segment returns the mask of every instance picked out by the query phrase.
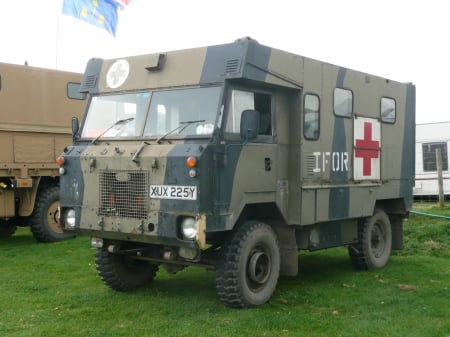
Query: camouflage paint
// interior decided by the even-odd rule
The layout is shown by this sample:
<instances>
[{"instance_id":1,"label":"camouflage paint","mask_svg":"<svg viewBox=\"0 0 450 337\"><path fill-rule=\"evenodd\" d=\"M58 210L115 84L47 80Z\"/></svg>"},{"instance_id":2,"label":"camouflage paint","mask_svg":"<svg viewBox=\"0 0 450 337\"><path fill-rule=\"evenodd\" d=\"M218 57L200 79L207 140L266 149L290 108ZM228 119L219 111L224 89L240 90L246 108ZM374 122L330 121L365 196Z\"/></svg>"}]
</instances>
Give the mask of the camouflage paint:
<instances>
[{"instance_id":1,"label":"camouflage paint","mask_svg":"<svg viewBox=\"0 0 450 337\"><path fill-rule=\"evenodd\" d=\"M120 88L108 88L104 80L108 70L115 60L94 60L87 68L85 89L92 94L141 90L147 90L216 84L222 85L224 97L218 108L224 103L229 89L237 83L251 91L262 86L273 95L276 118L273 142L254 141L244 145L242 140L226 140L218 129L209 140L188 138L156 143L153 139L140 153L138 165L130 159L145 139L108 141L99 140L98 144L92 145L81 142L66 156L72 167L68 175L62 178L67 189L77 180L84 185L83 204L77 203L69 195L65 198L63 207L78 205L83 207L81 227L88 233L117 239L178 246L195 244L178 238L177 215L201 215L206 222L206 232L212 232L232 229L245 207L262 204L264 208L279 201L287 204L285 192L293 189L306 190L310 198L304 205L302 200L289 200L290 204L304 207L302 213L314 213L306 218L308 222L302 223L303 216L288 216L283 205L279 208L283 219L292 219L287 225L298 226L309 225L323 234L317 247L335 246L354 237L354 221L341 225L339 220L370 216L377 201L412 197L409 183L400 185L399 178L413 176L414 166L410 153L414 151L413 137L409 129L414 123L414 88L411 84L404 99L402 91L406 85L347 69L331 65L260 45L253 40L243 39L230 44L124 58L130 63L130 76ZM366 117L375 118L379 109L378 96L391 95L398 96L399 111L405 99L407 103L404 127L401 120L394 126L385 126L383 131L393 138L401 129L406 150L402 152L403 164L384 167L388 178L386 185L367 186L354 183L351 178L352 171L324 169L315 176L309 161L301 159L298 165L288 166L289 154L306 157L315 151L337 153L347 152L351 162L353 136L351 118L334 117L332 109L332 96L334 86L355 90L355 96L369 106ZM131 219L111 220L97 215L98 193L98 170L113 170L118 168L125 170L140 170L148 172L149 184L162 185L195 185L198 189L198 200L150 199L147 216L142 222L144 226ZM304 140L301 134L301 126L279 118L302 112L289 110L289 104L277 100L302 101L302 92L318 94L322 108L320 138L317 142ZM190 155L198 157L198 177L190 178L184 160ZM93 170L88 162L95 157L96 165ZM271 166L271 171L263 170L266 160ZM165 60L157 70L155 60ZM307 177L299 177L299 165ZM295 193L298 199L307 194ZM398 154L398 148L393 147L394 154ZM252 214L256 218L261 214Z\"/></svg>"},{"instance_id":2,"label":"camouflage paint","mask_svg":"<svg viewBox=\"0 0 450 337\"><path fill-rule=\"evenodd\" d=\"M349 172L341 171L330 171L330 177L331 183L335 185L340 185L339 187L335 186L331 186L329 196L329 214L328 216L330 220L337 219L344 219L348 217L349 211L349 198L350 192L348 186L343 186L348 184L348 179ZM345 132L344 117L336 117L334 120L332 148L332 152L347 152L352 153L346 147L347 136ZM336 87L344 88L344 83L346 72L346 68L339 68L339 70L336 82Z\"/></svg>"},{"instance_id":3,"label":"camouflage paint","mask_svg":"<svg viewBox=\"0 0 450 337\"><path fill-rule=\"evenodd\" d=\"M405 116L405 126L403 132L403 139L404 141L401 164L401 176L402 180L401 185L400 195L405 198L407 209L411 209L413 200L412 192L411 192L414 186L415 172L415 166L410 164L411 162L415 163L415 97L415 87L411 84L407 86Z\"/></svg>"},{"instance_id":4,"label":"camouflage paint","mask_svg":"<svg viewBox=\"0 0 450 337\"><path fill-rule=\"evenodd\" d=\"M74 208L76 212L76 222L75 227L80 228L81 208L83 204L85 188L83 171L80 160L81 158L79 154L83 152L86 147L87 146L79 145L77 147L73 146L66 148L63 154L65 158L66 163L64 167L66 174L63 175L64 179L60 179L60 203L65 206ZM68 175L69 179L65 179Z\"/></svg>"}]
</instances>

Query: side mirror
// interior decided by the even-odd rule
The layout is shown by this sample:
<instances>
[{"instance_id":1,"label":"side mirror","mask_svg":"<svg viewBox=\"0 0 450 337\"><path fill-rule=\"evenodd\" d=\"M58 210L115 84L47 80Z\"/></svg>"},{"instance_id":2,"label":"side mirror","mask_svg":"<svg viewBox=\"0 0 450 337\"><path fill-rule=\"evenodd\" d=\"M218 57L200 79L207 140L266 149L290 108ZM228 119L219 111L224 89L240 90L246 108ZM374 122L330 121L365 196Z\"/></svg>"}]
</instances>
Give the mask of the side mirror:
<instances>
[{"instance_id":1,"label":"side mirror","mask_svg":"<svg viewBox=\"0 0 450 337\"><path fill-rule=\"evenodd\" d=\"M259 112L255 110L248 109L243 111L241 115L240 130L240 135L242 139L248 140L256 138L259 132L260 115Z\"/></svg>"},{"instance_id":2,"label":"side mirror","mask_svg":"<svg viewBox=\"0 0 450 337\"><path fill-rule=\"evenodd\" d=\"M79 121L77 117L72 117L71 123L72 129L72 137L74 141L79 129Z\"/></svg>"}]
</instances>

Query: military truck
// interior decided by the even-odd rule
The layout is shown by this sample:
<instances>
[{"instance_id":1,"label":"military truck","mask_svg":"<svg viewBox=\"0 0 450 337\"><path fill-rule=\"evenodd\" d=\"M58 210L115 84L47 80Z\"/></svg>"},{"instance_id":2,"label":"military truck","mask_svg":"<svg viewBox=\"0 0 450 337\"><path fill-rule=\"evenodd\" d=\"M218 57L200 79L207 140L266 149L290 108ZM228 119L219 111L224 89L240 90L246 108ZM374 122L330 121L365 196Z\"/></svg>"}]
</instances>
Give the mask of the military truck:
<instances>
[{"instance_id":1,"label":"military truck","mask_svg":"<svg viewBox=\"0 0 450 337\"><path fill-rule=\"evenodd\" d=\"M88 62L80 90L90 95L82 121L73 120L74 143L61 154L61 224L65 230L91 236L91 245L96 249L95 260L98 273L106 285L118 291L127 291L151 283L161 266L174 273L188 266L199 266L214 271L218 297L227 307L248 308L263 304L271 299L280 275L297 275L300 249L313 251L347 245L351 264L357 269L383 268L388 261L392 249L402 249L402 224L411 207L414 181L415 111L415 85L402 83L297 55L263 45L249 37L227 44L106 60L95 58Z\"/></svg>"},{"instance_id":2,"label":"military truck","mask_svg":"<svg viewBox=\"0 0 450 337\"><path fill-rule=\"evenodd\" d=\"M0 209L0 238L12 236L18 226L29 226L35 238L42 242L51 242L66 238L70 235L63 232L59 225L59 180L56 159L67 145L72 144L71 129L71 117L81 116L86 94L79 93L81 74L14 64L0 63Z\"/></svg>"}]
</instances>

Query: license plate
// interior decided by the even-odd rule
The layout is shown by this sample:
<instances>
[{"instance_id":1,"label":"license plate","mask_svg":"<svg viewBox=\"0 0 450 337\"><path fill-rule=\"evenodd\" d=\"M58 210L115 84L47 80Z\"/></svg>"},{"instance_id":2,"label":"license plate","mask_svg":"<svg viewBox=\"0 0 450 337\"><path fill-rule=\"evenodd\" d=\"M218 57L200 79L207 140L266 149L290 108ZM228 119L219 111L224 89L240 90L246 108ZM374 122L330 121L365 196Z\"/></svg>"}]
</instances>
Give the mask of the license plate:
<instances>
[{"instance_id":1,"label":"license plate","mask_svg":"<svg viewBox=\"0 0 450 337\"><path fill-rule=\"evenodd\" d=\"M196 186L184 186L162 185L150 185L150 198L165 199L169 199L192 200L197 200L197 190Z\"/></svg>"}]
</instances>

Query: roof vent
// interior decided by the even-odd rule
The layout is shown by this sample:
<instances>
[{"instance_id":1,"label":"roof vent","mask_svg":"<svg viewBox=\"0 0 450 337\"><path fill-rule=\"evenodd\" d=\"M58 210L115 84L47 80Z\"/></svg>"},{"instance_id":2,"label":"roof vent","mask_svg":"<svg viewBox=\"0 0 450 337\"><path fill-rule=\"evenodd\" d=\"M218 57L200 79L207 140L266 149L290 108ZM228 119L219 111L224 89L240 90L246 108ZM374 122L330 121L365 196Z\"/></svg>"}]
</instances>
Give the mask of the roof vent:
<instances>
[{"instance_id":1,"label":"roof vent","mask_svg":"<svg viewBox=\"0 0 450 337\"><path fill-rule=\"evenodd\" d=\"M238 72L239 66L239 60L237 59L230 59L226 61L225 72L228 73L233 73Z\"/></svg>"},{"instance_id":2,"label":"roof vent","mask_svg":"<svg viewBox=\"0 0 450 337\"><path fill-rule=\"evenodd\" d=\"M165 58L165 54L152 54L154 55L150 55L145 68L148 72L155 71L161 70L165 62L166 56Z\"/></svg>"}]
</instances>

